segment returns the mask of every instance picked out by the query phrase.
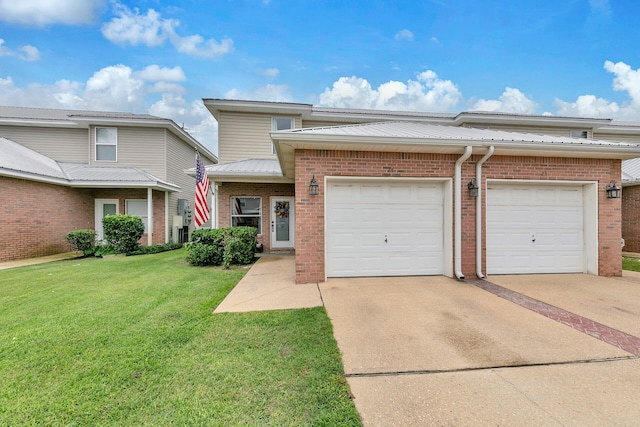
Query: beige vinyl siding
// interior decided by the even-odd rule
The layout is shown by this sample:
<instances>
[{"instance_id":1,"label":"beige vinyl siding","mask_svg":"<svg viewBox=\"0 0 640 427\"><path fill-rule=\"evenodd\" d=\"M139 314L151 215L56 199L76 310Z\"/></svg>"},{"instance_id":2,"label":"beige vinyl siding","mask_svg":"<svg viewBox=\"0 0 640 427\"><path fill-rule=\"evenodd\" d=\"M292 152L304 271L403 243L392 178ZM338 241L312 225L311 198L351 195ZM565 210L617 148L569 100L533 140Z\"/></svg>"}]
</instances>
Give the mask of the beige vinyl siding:
<instances>
[{"instance_id":1,"label":"beige vinyl siding","mask_svg":"<svg viewBox=\"0 0 640 427\"><path fill-rule=\"evenodd\" d=\"M117 162L103 161L95 161L95 126L91 126L90 133L90 164L97 166L116 166L120 167L125 166L137 167L163 180L167 180L167 175L165 161L166 156L165 147L165 129L159 128L148 128L126 127L117 126ZM98 126L101 127L110 127L108 126Z\"/></svg>"},{"instance_id":2,"label":"beige vinyl siding","mask_svg":"<svg viewBox=\"0 0 640 427\"><path fill-rule=\"evenodd\" d=\"M89 158L88 146L87 142L89 137L87 129L54 128L50 127L16 126L0 126L0 136L9 139L40 153L57 161L63 162L84 163L88 162Z\"/></svg>"},{"instance_id":3,"label":"beige vinyl siding","mask_svg":"<svg viewBox=\"0 0 640 427\"><path fill-rule=\"evenodd\" d=\"M622 134L614 133L616 134L605 133L601 133L596 131L593 138L599 140L614 141L618 142L633 143L640 143L640 135L636 134Z\"/></svg>"},{"instance_id":4,"label":"beige vinyl siding","mask_svg":"<svg viewBox=\"0 0 640 427\"><path fill-rule=\"evenodd\" d=\"M269 134L272 129L272 118L276 116L264 114L240 113L222 111L219 116L218 133L218 140L219 162L224 163L254 158L263 159L275 159L276 157L272 152L272 143ZM300 128L300 117L295 117L295 127ZM286 115L276 115L279 117L291 117Z\"/></svg>"}]
</instances>

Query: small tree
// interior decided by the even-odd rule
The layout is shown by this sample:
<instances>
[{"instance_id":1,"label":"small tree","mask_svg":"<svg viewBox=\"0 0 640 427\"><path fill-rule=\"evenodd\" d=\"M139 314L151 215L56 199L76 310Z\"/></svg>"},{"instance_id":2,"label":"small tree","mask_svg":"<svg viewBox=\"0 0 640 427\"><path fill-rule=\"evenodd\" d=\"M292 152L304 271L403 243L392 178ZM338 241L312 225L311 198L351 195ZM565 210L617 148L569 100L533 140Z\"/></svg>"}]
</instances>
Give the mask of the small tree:
<instances>
[{"instance_id":1,"label":"small tree","mask_svg":"<svg viewBox=\"0 0 640 427\"><path fill-rule=\"evenodd\" d=\"M131 252L137 249L139 245L139 240L144 233L144 225L142 219L138 216L117 214L105 216L102 221L105 241L118 253L126 253Z\"/></svg>"}]
</instances>

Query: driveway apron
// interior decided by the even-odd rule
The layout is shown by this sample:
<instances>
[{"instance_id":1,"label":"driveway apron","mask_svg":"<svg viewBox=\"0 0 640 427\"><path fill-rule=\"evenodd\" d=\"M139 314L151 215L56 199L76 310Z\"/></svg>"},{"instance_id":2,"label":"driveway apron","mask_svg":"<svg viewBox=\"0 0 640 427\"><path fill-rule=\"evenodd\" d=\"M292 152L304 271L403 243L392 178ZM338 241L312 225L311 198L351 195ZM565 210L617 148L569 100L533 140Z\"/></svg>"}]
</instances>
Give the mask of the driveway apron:
<instances>
[{"instance_id":1,"label":"driveway apron","mask_svg":"<svg viewBox=\"0 0 640 427\"><path fill-rule=\"evenodd\" d=\"M332 323L354 400L365 425L634 425L640 416L635 402L640 401L640 362L636 355L480 288L471 283L439 277L426 277L331 279L320 285L323 300ZM640 288L640 281L600 278L584 275L500 277L500 285L563 308L634 336L640 335L638 304L634 302ZM618 286L620 290L604 289Z\"/></svg>"}]
</instances>

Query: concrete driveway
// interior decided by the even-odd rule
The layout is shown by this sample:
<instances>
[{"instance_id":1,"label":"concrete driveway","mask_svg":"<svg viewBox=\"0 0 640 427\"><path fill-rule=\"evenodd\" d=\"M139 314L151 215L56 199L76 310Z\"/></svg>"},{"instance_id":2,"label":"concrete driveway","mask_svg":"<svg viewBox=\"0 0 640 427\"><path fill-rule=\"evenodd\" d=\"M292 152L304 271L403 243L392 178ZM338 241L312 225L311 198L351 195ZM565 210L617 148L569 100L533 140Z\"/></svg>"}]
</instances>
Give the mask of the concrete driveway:
<instances>
[{"instance_id":1,"label":"concrete driveway","mask_svg":"<svg viewBox=\"0 0 640 427\"><path fill-rule=\"evenodd\" d=\"M320 286L322 298L332 323L356 406L366 426L453 425L552 425L565 426L638 425L640 418L640 339L640 280L635 276L612 279L584 275L498 276L488 279L498 286L490 292L473 284L442 277L331 279Z\"/></svg>"}]
</instances>

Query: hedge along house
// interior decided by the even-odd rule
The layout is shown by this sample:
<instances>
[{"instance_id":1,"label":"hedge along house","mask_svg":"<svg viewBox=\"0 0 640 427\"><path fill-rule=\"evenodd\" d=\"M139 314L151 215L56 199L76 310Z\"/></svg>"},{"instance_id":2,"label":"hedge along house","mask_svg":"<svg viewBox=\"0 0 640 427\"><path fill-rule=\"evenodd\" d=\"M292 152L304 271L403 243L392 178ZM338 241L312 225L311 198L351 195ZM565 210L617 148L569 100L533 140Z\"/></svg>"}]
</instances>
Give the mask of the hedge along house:
<instances>
[{"instance_id":1,"label":"hedge along house","mask_svg":"<svg viewBox=\"0 0 640 427\"><path fill-rule=\"evenodd\" d=\"M0 107L0 262L59 253L70 250L64 236L74 229L95 229L100 240L102 236L102 216L114 213L125 213L140 216L145 224L145 233L140 242L149 245L178 240L178 233L188 236L189 222L175 222L180 199L193 205L195 185L193 178L186 176L183 170L194 165L196 148L208 163L216 163L216 157L171 120L147 115L87 111Z\"/></svg>"},{"instance_id":2,"label":"hedge along house","mask_svg":"<svg viewBox=\"0 0 640 427\"><path fill-rule=\"evenodd\" d=\"M330 277L441 275L461 278L500 274L545 273L587 273L608 276L621 276L621 198L609 198L605 187L621 181L621 160L640 157L640 144L592 139L593 129L607 125L607 120L472 113L458 115L385 112L316 108L307 105L205 99L205 104L219 122L219 149L221 164L207 167L209 179L217 185L218 226L246 224L258 226L262 242L270 252L281 246L295 250L297 283L320 282ZM518 132L492 129L500 126L517 128ZM577 137L571 131L588 128Z\"/></svg>"}]
</instances>

